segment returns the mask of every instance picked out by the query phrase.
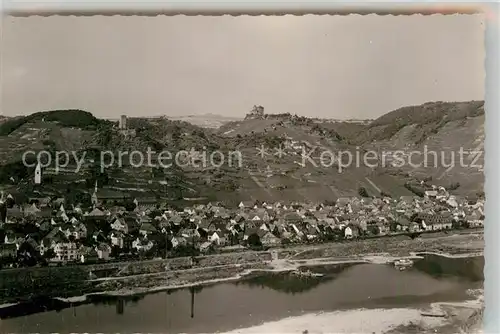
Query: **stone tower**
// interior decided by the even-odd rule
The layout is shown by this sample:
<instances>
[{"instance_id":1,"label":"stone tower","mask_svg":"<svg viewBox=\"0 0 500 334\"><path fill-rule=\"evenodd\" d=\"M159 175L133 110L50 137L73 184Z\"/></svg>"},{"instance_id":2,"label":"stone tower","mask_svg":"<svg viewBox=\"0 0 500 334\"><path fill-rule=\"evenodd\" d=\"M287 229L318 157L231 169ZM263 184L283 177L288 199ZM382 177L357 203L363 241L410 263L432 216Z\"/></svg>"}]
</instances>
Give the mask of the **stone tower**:
<instances>
[{"instance_id":1,"label":"stone tower","mask_svg":"<svg viewBox=\"0 0 500 334\"><path fill-rule=\"evenodd\" d=\"M127 116L125 115L121 115L119 123L119 129L122 130L126 130L127 128Z\"/></svg>"}]
</instances>

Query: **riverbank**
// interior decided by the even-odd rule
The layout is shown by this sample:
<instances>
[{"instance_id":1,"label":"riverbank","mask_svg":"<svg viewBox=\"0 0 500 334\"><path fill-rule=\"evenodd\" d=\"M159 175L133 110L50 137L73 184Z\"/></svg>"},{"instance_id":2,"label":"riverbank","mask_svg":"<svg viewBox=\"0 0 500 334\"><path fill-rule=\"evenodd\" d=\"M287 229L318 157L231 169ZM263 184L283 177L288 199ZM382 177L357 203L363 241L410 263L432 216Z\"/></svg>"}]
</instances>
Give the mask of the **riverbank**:
<instances>
[{"instance_id":1,"label":"riverbank","mask_svg":"<svg viewBox=\"0 0 500 334\"><path fill-rule=\"evenodd\" d=\"M55 327L67 332L76 329L80 332L113 332L188 333L192 334L238 332L287 332L332 333L332 328L337 332L360 332L371 333L376 330L381 334L410 333L434 333L433 328L444 334L459 333L458 330L440 330L454 323L458 323L472 312L472 299L477 297L473 290L482 290L482 280L468 276L465 270L473 263L481 267L484 262L483 258L467 258L451 259L430 255L414 262L414 268L401 272L392 266L368 263L312 266L308 269L315 273L322 273L321 277L302 277L281 272L264 272L257 270L238 281L207 285L161 292L155 287L150 292L133 295L92 296L81 303L68 303L62 308L56 303L38 303L38 307L27 305L16 314L3 312L2 320L4 332L51 332ZM281 321L292 321L293 329L280 325ZM450 318L443 317L445 307L450 309ZM47 306L45 312L40 306ZM308 327L302 327L300 320ZM365 327L358 327L362 321ZM343 264L347 259L339 259ZM300 262L293 265L304 265Z\"/></svg>"},{"instance_id":2,"label":"riverbank","mask_svg":"<svg viewBox=\"0 0 500 334\"><path fill-rule=\"evenodd\" d=\"M386 239L385 248L381 248L381 244L370 240L341 244L329 244L318 247L304 247L293 250L275 250L277 256L272 256L271 260L258 263L251 263L235 265L222 266L218 268L205 268L201 270L183 270L165 274L143 277L134 276L125 282L118 278L113 278L114 284L109 281L101 287L108 291L102 293L120 293L125 290L129 294L139 290L151 288L164 290L178 286L188 286L202 284L208 284L214 280L218 281L238 279L255 271L282 272L297 270L301 267L320 265L348 263L368 263L381 264L390 263L402 258L418 259L425 254L437 255L452 258L461 258L473 256L482 256L484 247L483 233L472 233L470 234L457 234L410 240L404 239ZM353 250L360 250L356 255L351 255ZM381 251L377 253L372 251L380 247ZM126 288L130 284L134 285L132 289ZM124 283L116 283L120 281Z\"/></svg>"},{"instance_id":3,"label":"riverbank","mask_svg":"<svg viewBox=\"0 0 500 334\"><path fill-rule=\"evenodd\" d=\"M126 294L145 293L152 290L156 291L236 279L255 271L290 271L302 266L331 264L351 262L378 263L386 263L401 258L411 258L423 253L431 253L443 256L455 257L482 254L484 246L484 240L482 232L427 236L424 238L410 239L406 237L398 237L316 245L305 245L262 252L242 252L198 257L190 266L191 258L180 258L129 263L124 263L119 266L103 265L99 268L95 266L79 266L55 268L34 268L0 271L0 280L3 289L10 294L4 294L0 303L10 303L17 302L21 296L25 299L43 292L44 295L72 300L86 294ZM89 273L100 275L97 279L89 279Z\"/></svg>"},{"instance_id":4,"label":"riverbank","mask_svg":"<svg viewBox=\"0 0 500 334\"><path fill-rule=\"evenodd\" d=\"M389 264L403 257L395 257L382 255L371 255L348 258L322 258L303 260L290 260L276 259L267 263L255 264L243 264L231 266L221 266L212 268L184 270L166 273L149 274L124 277L118 277L96 280L100 282L98 287L101 291L83 296L67 298L57 298L63 301L70 302L83 301L92 296L115 297L126 297L144 295L157 292L200 286L204 286L229 281L237 280L253 274L290 272L318 266L348 264ZM431 253L433 255L459 259L483 255L477 252L468 254L445 254ZM414 254L403 258L422 259L424 254Z\"/></svg>"}]
</instances>

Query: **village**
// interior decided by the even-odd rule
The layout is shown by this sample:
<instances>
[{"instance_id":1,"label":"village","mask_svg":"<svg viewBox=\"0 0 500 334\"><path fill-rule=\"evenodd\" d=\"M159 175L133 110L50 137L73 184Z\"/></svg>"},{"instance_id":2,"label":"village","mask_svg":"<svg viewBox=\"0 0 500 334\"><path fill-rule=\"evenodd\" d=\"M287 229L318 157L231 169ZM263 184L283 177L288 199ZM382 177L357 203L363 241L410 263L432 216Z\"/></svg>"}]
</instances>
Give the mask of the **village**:
<instances>
[{"instance_id":1,"label":"village","mask_svg":"<svg viewBox=\"0 0 500 334\"><path fill-rule=\"evenodd\" d=\"M14 203L11 194L2 194L1 259L3 268L42 265L59 265L124 260L174 257L279 247L296 244L331 242L344 242L357 239L405 234L416 235L427 232L471 228L482 228L484 219L484 199L466 199L451 195L442 187L433 186L423 197L412 196L369 198L340 198L333 202L315 203L287 203L241 202L237 207L229 208L217 203L201 204L182 209L174 209L151 199L138 198L122 205L97 198L97 188L92 197L92 206L67 205L64 198L37 198L23 204Z\"/></svg>"}]
</instances>

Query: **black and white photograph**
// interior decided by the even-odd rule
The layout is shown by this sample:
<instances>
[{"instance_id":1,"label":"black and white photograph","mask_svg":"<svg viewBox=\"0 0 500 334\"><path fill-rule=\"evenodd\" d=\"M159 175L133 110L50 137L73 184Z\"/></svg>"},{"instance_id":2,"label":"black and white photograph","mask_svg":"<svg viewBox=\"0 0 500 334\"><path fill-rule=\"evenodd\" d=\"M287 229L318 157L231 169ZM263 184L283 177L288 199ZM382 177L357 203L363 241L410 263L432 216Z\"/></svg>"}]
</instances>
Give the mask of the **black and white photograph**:
<instances>
[{"instance_id":1,"label":"black and white photograph","mask_svg":"<svg viewBox=\"0 0 500 334\"><path fill-rule=\"evenodd\" d=\"M484 13L419 15L370 15L160 15L156 16L92 15L4 15L0 26L0 333L281 333L285 334L376 333L483 333L484 296L485 144L485 29L487 18Z\"/></svg>"}]
</instances>

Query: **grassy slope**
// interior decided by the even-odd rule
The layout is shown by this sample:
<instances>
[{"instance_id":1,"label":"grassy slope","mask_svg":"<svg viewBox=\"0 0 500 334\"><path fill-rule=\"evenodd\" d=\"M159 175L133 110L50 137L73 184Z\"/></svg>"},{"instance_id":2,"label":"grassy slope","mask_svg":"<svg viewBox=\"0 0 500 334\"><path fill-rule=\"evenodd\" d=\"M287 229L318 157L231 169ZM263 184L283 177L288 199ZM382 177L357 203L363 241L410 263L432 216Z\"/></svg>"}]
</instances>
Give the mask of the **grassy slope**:
<instances>
[{"instance_id":1,"label":"grassy slope","mask_svg":"<svg viewBox=\"0 0 500 334\"><path fill-rule=\"evenodd\" d=\"M389 140L403 128L409 126L415 126L413 133L413 140L416 142L422 142L428 136L436 133L449 122L466 120L469 117L474 117L484 115L484 101L471 101L469 102L431 102L418 106L405 107L395 110L384 115L373 121L365 130L358 133L356 142L360 144L365 144L369 142Z\"/></svg>"},{"instance_id":2,"label":"grassy slope","mask_svg":"<svg viewBox=\"0 0 500 334\"><path fill-rule=\"evenodd\" d=\"M280 121L268 119L264 120L248 120L228 124L220 129L219 134L232 138L237 142L245 142L245 156L249 156L249 163L252 167L247 179L243 180L244 185L240 191L242 197L258 198L268 201L279 200L316 201L332 200L344 196L356 196L359 187L365 187L370 195L379 195L379 191L371 184L374 183L379 189L397 196L410 194L403 186L404 183L390 176L378 177L369 168L352 166L343 171L339 172L336 166L328 167L316 167L310 163L303 167L294 162L302 162L301 154L294 156L287 156L279 160L275 157L269 156L264 159L255 156L256 149L260 144L259 139L266 129L265 137L280 136L285 135L298 142L318 147L313 155L317 157L324 151L329 151L335 154L342 150L354 151L352 146L344 140L336 138L327 138L312 130L314 125L308 126L285 124L281 126L277 125ZM350 125L359 129L359 124L346 124L339 127L345 130ZM265 175L267 166L272 170L272 176ZM331 124L325 124L324 128L332 130ZM278 186L287 186L279 190ZM275 124L277 129L272 129ZM236 140L235 136L241 138Z\"/></svg>"},{"instance_id":3,"label":"grassy slope","mask_svg":"<svg viewBox=\"0 0 500 334\"><path fill-rule=\"evenodd\" d=\"M466 195L475 193L482 190L484 182L484 176L483 171L472 166L473 160L473 155L467 155L463 166L460 165L458 153L460 149L478 151L483 150L484 142L484 103L480 101L472 101L470 102L444 103L440 102L429 103L416 107L402 108L387 114L374 121L364 133L359 135L358 142L371 149L391 151L405 149L409 151L428 152L437 152L439 161L436 169L432 154L428 156L428 166L416 168L407 165L403 167L403 172L408 172L417 178L432 176L434 184L448 186L452 183L457 182L461 185L455 192L457 194ZM412 161L416 164L424 162L423 156L414 156ZM452 155L455 160L454 167L447 171L446 165L452 162ZM483 154L474 164L484 164ZM444 165L441 159L441 155L444 159Z\"/></svg>"},{"instance_id":4,"label":"grassy slope","mask_svg":"<svg viewBox=\"0 0 500 334\"><path fill-rule=\"evenodd\" d=\"M164 176L153 176L150 168L125 168L110 173L114 187L152 189L153 193L169 196L180 191L184 197L204 197L234 202L251 199L270 201L280 200L315 201L331 200L344 196L355 196L359 187L365 187L370 195L379 195L379 189L394 196L411 195L403 186L405 179L384 169L372 170L368 168L353 166L339 173L336 166L328 168L317 168L308 163L305 168L296 164L302 160L300 155L288 155L280 159L271 155L263 159L257 156L256 147L265 144L269 149L280 144L278 137L285 135L297 141L317 146L316 157L325 149L337 154L341 150L355 151L356 142L366 148L400 148L410 144L420 149L425 144L431 149L446 147L455 150L460 146L480 147L484 137L484 112L481 102L463 103L429 103L422 106L402 108L384 115L369 125L346 123L325 123L318 125L322 129L332 129L343 138L327 138L312 130L312 126L286 123L281 126L279 120L249 120L227 123L217 131L207 130L186 122L161 119L130 119L129 124L138 131L135 137L125 137L116 130L92 128L95 122L89 117L89 124L71 128L60 123L43 121L33 116L1 139L0 156L2 162L18 160L25 149L41 149L46 147L47 141L52 141L57 149L74 150L91 146L109 150L137 150L144 151L151 146L156 151L166 149L174 152L179 149L218 150L225 152L238 149L242 152L243 166L226 167L223 172L212 169L168 169ZM456 179L462 184L458 191L473 192L481 188L484 181L483 172L457 168L447 173L440 169L409 170L416 175L431 175L444 185ZM64 185L77 180L81 175L57 176ZM159 185L159 180L167 180L169 184L167 194L164 186ZM265 172L268 165L272 175Z\"/></svg>"}]
</instances>

